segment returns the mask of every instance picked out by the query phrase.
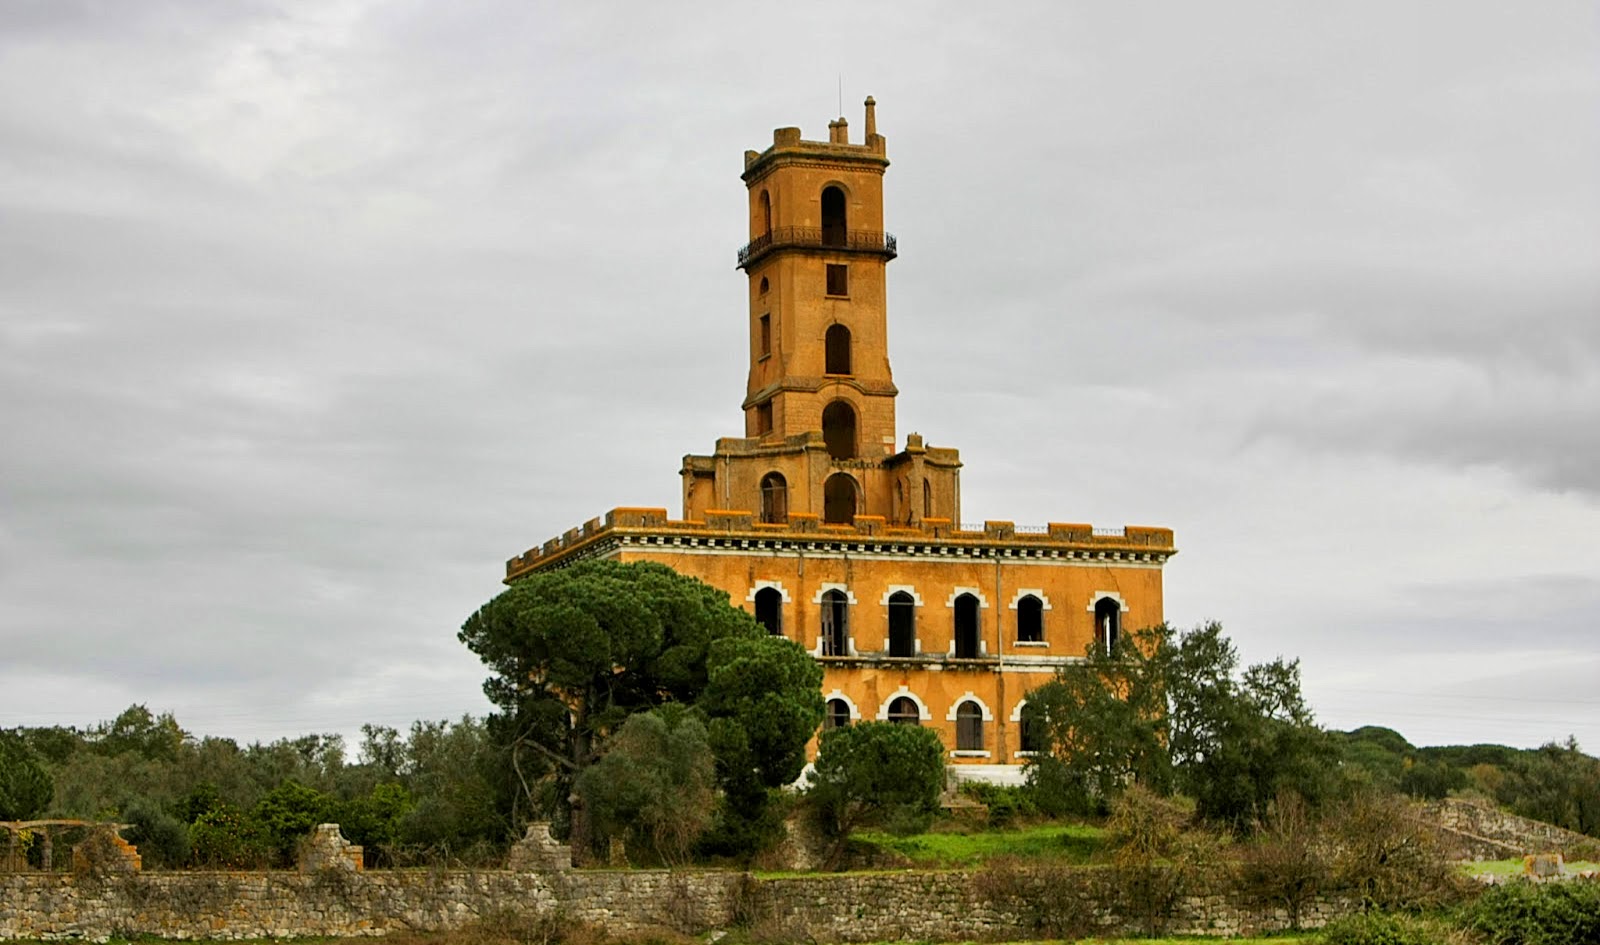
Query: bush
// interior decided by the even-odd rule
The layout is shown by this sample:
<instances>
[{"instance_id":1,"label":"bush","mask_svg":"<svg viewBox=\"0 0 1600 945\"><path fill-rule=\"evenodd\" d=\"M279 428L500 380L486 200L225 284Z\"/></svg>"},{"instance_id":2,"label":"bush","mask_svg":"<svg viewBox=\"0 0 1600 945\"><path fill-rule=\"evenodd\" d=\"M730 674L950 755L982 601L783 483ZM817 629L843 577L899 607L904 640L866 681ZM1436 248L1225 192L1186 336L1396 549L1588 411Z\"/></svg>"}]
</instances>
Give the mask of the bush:
<instances>
[{"instance_id":1,"label":"bush","mask_svg":"<svg viewBox=\"0 0 1600 945\"><path fill-rule=\"evenodd\" d=\"M190 855L189 829L187 825L149 802L140 800L131 804L122 818L130 825L125 839L137 847L145 865L167 868L178 868L186 864Z\"/></svg>"},{"instance_id":2,"label":"bush","mask_svg":"<svg viewBox=\"0 0 1600 945\"><path fill-rule=\"evenodd\" d=\"M962 792L988 808L988 822L991 827L1002 828L1010 826L1020 819L1030 819L1038 816L1040 812L1030 792L1024 787L972 781L962 785Z\"/></svg>"},{"instance_id":3,"label":"bush","mask_svg":"<svg viewBox=\"0 0 1600 945\"><path fill-rule=\"evenodd\" d=\"M1438 921L1409 916L1378 912L1368 912L1349 915L1333 921L1323 928L1321 941L1326 945L1441 945L1461 938L1461 934Z\"/></svg>"},{"instance_id":4,"label":"bush","mask_svg":"<svg viewBox=\"0 0 1600 945\"><path fill-rule=\"evenodd\" d=\"M1590 945L1600 941L1600 881L1570 881L1553 883L1514 882L1492 888L1477 899L1463 913L1463 925L1481 934L1492 945Z\"/></svg>"}]
</instances>

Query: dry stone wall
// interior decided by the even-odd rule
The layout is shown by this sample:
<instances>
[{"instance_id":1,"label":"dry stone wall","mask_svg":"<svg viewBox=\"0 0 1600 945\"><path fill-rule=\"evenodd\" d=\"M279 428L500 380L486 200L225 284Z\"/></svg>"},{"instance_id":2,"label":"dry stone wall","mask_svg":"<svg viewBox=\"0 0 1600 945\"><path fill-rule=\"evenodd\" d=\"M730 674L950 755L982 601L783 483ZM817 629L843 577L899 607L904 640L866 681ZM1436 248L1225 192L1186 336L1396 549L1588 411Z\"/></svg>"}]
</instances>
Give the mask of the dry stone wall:
<instances>
[{"instance_id":1,"label":"dry stone wall","mask_svg":"<svg viewBox=\"0 0 1600 945\"><path fill-rule=\"evenodd\" d=\"M1512 814L1489 804L1461 798L1449 798L1424 805L1426 819L1437 826L1446 844L1446 855L1458 859L1503 859L1544 852L1562 852L1569 860L1582 858L1600 847L1600 841L1553 825Z\"/></svg>"},{"instance_id":2,"label":"dry stone wall","mask_svg":"<svg viewBox=\"0 0 1600 945\"><path fill-rule=\"evenodd\" d=\"M1040 932L1040 917L1025 896L997 895L979 873L914 871L764 879L727 871L567 871L553 872L327 869L315 872L203 872L82 875L0 875L0 939L105 939L113 935L150 935L173 939L380 935L398 930L452 930L494 916L553 917L590 924L618 937L666 929L691 934L746 925L769 941L851 942L893 940L950 940L1028 937ZM1259 911L1220 891L1181 899L1165 929L1172 933L1231 935L1285 927L1287 919L1281 912ZM1106 933L1137 932L1144 922L1104 904L1105 872L1091 869L1051 872L1049 895L1057 904L1082 898L1091 927ZM1348 908L1344 903L1319 899L1302 911L1302 923L1313 927Z\"/></svg>"}]
</instances>

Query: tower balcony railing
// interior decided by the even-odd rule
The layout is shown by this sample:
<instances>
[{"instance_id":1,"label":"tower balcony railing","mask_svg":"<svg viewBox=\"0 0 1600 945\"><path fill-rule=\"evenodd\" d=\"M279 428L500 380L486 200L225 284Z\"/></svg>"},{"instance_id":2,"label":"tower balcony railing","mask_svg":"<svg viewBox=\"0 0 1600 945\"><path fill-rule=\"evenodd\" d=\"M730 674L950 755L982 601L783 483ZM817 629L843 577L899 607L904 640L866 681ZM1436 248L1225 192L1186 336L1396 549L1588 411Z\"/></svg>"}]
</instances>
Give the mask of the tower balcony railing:
<instances>
[{"instance_id":1,"label":"tower balcony railing","mask_svg":"<svg viewBox=\"0 0 1600 945\"><path fill-rule=\"evenodd\" d=\"M770 252L786 248L818 249L879 254L887 258L897 257L897 241L894 235L886 232L815 227L791 226L775 228L751 241L738 251L736 268L745 268Z\"/></svg>"}]
</instances>

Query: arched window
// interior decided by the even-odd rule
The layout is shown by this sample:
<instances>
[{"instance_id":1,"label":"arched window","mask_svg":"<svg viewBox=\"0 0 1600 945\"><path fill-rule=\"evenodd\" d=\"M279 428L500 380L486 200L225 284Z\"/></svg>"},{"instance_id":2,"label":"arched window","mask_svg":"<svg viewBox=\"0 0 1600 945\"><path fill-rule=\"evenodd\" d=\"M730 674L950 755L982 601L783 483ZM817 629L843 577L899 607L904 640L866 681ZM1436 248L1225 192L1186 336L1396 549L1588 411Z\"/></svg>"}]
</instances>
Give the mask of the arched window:
<instances>
[{"instance_id":1,"label":"arched window","mask_svg":"<svg viewBox=\"0 0 1600 945\"><path fill-rule=\"evenodd\" d=\"M761 235L767 235L771 233L772 225L772 210L770 197L768 191L762 190L760 197L760 206L762 217L762 226Z\"/></svg>"},{"instance_id":2,"label":"arched window","mask_svg":"<svg viewBox=\"0 0 1600 945\"><path fill-rule=\"evenodd\" d=\"M821 596L821 656L845 656L849 654L848 608L849 604L848 597L844 592L837 589L830 589Z\"/></svg>"},{"instance_id":3,"label":"arched window","mask_svg":"<svg viewBox=\"0 0 1600 945\"><path fill-rule=\"evenodd\" d=\"M855 481L850 475L841 472L832 475L824 482L824 511L823 522L833 524L850 524L854 522L857 500L857 489Z\"/></svg>"},{"instance_id":4,"label":"arched window","mask_svg":"<svg viewBox=\"0 0 1600 945\"><path fill-rule=\"evenodd\" d=\"M851 332L844 324L835 323L827 329L825 337L825 373L829 374L848 375L852 373Z\"/></svg>"},{"instance_id":5,"label":"arched window","mask_svg":"<svg viewBox=\"0 0 1600 945\"><path fill-rule=\"evenodd\" d=\"M849 704L845 700L836 698L827 700L823 725L824 730L844 727L849 725L851 721L851 712Z\"/></svg>"},{"instance_id":6,"label":"arched window","mask_svg":"<svg viewBox=\"0 0 1600 945\"><path fill-rule=\"evenodd\" d=\"M764 295L768 293L769 289L769 282L767 277L763 276L760 281L759 286L759 294Z\"/></svg>"},{"instance_id":7,"label":"arched window","mask_svg":"<svg viewBox=\"0 0 1600 945\"><path fill-rule=\"evenodd\" d=\"M846 246L846 204L844 192L836 186L829 186L823 190L821 197L822 241L825 246Z\"/></svg>"},{"instance_id":8,"label":"arched window","mask_svg":"<svg viewBox=\"0 0 1600 945\"><path fill-rule=\"evenodd\" d=\"M889 657L915 657L915 601L911 594L904 591L899 591L890 596L888 604L889 632Z\"/></svg>"},{"instance_id":9,"label":"arched window","mask_svg":"<svg viewBox=\"0 0 1600 945\"><path fill-rule=\"evenodd\" d=\"M1045 727L1042 711L1034 705L1025 703L1020 711L1020 750L1024 752L1039 752L1045 750Z\"/></svg>"},{"instance_id":10,"label":"arched window","mask_svg":"<svg viewBox=\"0 0 1600 945\"><path fill-rule=\"evenodd\" d=\"M954 657L958 659L974 659L980 656L979 613L979 600L971 593L963 593L954 600Z\"/></svg>"},{"instance_id":11,"label":"arched window","mask_svg":"<svg viewBox=\"0 0 1600 945\"><path fill-rule=\"evenodd\" d=\"M772 472L763 477L760 484L761 494L761 519L762 523L778 524L787 522L787 489L785 477L776 472Z\"/></svg>"},{"instance_id":12,"label":"arched window","mask_svg":"<svg viewBox=\"0 0 1600 945\"><path fill-rule=\"evenodd\" d=\"M887 716L889 722L899 724L920 725L920 713L916 702L908 696L901 696L893 700L889 706Z\"/></svg>"},{"instance_id":13,"label":"arched window","mask_svg":"<svg viewBox=\"0 0 1600 945\"><path fill-rule=\"evenodd\" d=\"M924 478L922 485L923 499L923 517L932 517L932 491L930 482Z\"/></svg>"},{"instance_id":14,"label":"arched window","mask_svg":"<svg viewBox=\"0 0 1600 945\"><path fill-rule=\"evenodd\" d=\"M756 592L754 596L755 619L773 636L782 635L782 592L772 587L764 587Z\"/></svg>"},{"instance_id":15,"label":"arched window","mask_svg":"<svg viewBox=\"0 0 1600 945\"><path fill-rule=\"evenodd\" d=\"M830 456L837 459L846 459L856 457L856 413L848 402L840 400L830 403L824 410L822 416L823 433L825 445Z\"/></svg>"},{"instance_id":16,"label":"arched window","mask_svg":"<svg viewBox=\"0 0 1600 945\"><path fill-rule=\"evenodd\" d=\"M1016 603L1017 618L1017 642L1043 642L1043 602L1037 597L1030 594L1020 598Z\"/></svg>"},{"instance_id":17,"label":"arched window","mask_svg":"<svg viewBox=\"0 0 1600 945\"><path fill-rule=\"evenodd\" d=\"M1120 633L1120 604L1115 598L1103 597L1096 602L1095 609L1096 643L1105 653L1109 654L1115 651Z\"/></svg>"},{"instance_id":18,"label":"arched window","mask_svg":"<svg viewBox=\"0 0 1600 945\"><path fill-rule=\"evenodd\" d=\"M983 742L983 715L981 707L975 702L968 700L959 705L956 712L957 732L957 741L956 746L958 751L982 751L984 747Z\"/></svg>"}]
</instances>

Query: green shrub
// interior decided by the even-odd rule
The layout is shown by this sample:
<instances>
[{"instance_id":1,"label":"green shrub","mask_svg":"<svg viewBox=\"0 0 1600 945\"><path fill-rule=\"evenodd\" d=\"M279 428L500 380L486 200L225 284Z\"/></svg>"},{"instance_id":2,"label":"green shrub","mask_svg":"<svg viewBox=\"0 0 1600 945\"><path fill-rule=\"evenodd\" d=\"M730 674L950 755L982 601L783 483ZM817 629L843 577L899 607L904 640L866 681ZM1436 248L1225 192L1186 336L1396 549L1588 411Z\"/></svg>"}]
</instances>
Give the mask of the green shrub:
<instances>
[{"instance_id":1,"label":"green shrub","mask_svg":"<svg viewBox=\"0 0 1600 945\"><path fill-rule=\"evenodd\" d=\"M1322 942L1326 945L1440 945L1453 939L1452 931L1438 922L1407 915L1379 912L1350 914L1326 925L1322 931Z\"/></svg>"},{"instance_id":2,"label":"green shrub","mask_svg":"<svg viewBox=\"0 0 1600 945\"><path fill-rule=\"evenodd\" d=\"M1002 785L979 782L968 782L962 785L962 792L988 808L988 822L991 827L1002 828L1010 826L1018 820L1038 817L1040 812L1030 792L1021 786Z\"/></svg>"},{"instance_id":3,"label":"green shrub","mask_svg":"<svg viewBox=\"0 0 1600 945\"><path fill-rule=\"evenodd\" d=\"M146 866L178 868L186 864L190 854L189 826L144 799L131 803L122 818L130 825L125 838L137 847Z\"/></svg>"},{"instance_id":4,"label":"green shrub","mask_svg":"<svg viewBox=\"0 0 1600 945\"><path fill-rule=\"evenodd\" d=\"M1514 882L1491 888L1464 910L1463 925L1479 933L1492 945L1590 945L1600 941L1600 881L1570 881L1553 883Z\"/></svg>"}]
</instances>

